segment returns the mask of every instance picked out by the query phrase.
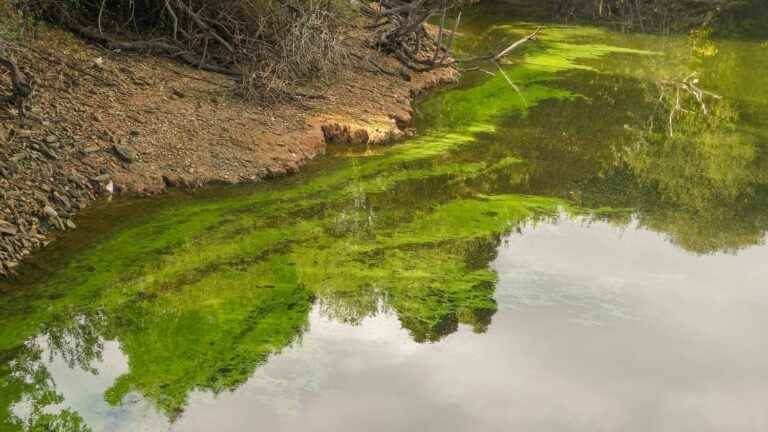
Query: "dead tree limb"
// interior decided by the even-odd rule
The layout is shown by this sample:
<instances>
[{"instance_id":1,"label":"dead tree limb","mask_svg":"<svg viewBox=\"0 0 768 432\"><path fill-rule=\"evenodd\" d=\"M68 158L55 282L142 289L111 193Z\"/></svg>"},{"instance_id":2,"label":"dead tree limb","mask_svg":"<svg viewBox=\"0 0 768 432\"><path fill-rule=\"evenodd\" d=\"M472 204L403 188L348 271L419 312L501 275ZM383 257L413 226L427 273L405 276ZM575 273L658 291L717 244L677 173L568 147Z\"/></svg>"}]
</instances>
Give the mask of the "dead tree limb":
<instances>
[{"instance_id":1,"label":"dead tree limb","mask_svg":"<svg viewBox=\"0 0 768 432\"><path fill-rule=\"evenodd\" d=\"M367 6L363 8L364 12L374 18L374 24L368 28L375 28L378 34L376 45L378 49L395 56L405 67L414 71L426 71L469 63L492 62L496 63L527 42L535 40L542 30L540 27L530 34L508 46L499 52L470 58L458 59L451 56L453 42L461 21L461 11L459 11L450 31L445 28L446 16L453 2L446 0L379 0L378 10ZM440 14L440 21L435 37L428 31L425 24L428 18Z\"/></svg>"},{"instance_id":2,"label":"dead tree limb","mask_svg":"<svg viewBox=\"0 0 768 432\"><path fill-rule=\"evenodd\" d=\"M233 53L234 49L231 44L224 39L201 19L200 16L190 9L188 5L185 4L183 0L175 0L179 8L188 14L191 18L200 28L204 30L212 37L228 50Z\"/></svg>"},{"instance_id":3,"label":"dead tree limb","mask_svg":"<svg viewBox=\"0 0 768 432\"><path fill-rule=\"evenodd\" d=\"M493 60L497 62L504 57L525 43L536 39L538 35L541 31L541 26L532 33L517 41L501 51L493 57Z\"/></svg>"}]
</instances>

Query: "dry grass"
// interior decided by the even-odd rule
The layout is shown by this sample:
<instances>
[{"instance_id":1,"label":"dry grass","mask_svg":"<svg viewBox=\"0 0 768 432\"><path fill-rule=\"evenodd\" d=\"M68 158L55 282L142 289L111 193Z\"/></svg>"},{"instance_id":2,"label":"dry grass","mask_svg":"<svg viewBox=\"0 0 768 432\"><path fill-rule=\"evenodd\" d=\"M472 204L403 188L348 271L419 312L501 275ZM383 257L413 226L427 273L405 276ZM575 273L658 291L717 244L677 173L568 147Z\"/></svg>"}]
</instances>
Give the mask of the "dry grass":
<instances>
[{"instance_id":1,"label":"dry grass","mask_svg":"<svg viewBox=\"0 0 768 432\"><path fill-rule=\"evenodd\" d=\"M344 64L348 59L348 54L343 44L344 27L336 14L318 2L294 5L294 14L276 13L270 16L260 16L255 21L259 27L249 29L249 34L259 34L265 36L255 40L248 54L251 58L245 58L240 62L242 78L239 92L248 99L254 99L291 94L291 89L313 81L324 80L332 75L340 64Z\"/></svg>"}]
</instances>

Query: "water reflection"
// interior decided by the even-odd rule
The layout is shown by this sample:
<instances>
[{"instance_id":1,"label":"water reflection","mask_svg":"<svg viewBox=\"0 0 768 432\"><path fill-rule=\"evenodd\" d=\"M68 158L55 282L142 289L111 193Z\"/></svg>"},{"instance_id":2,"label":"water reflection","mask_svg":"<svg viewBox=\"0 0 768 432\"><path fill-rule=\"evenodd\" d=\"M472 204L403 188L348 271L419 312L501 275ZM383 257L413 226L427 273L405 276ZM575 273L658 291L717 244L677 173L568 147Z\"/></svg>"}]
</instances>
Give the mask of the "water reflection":
<instances>
[{"instance_id":1,"label":"water reflection","mask_svg":"<svg viewBox=\"0 0 768 432\"><path fill-rule=\"evenodd\" d=\"M685 424L708 431L718 412L721 429L744 430L766 420L751 409L765 394L758 388L741 386L743 379L765 384L756 365L766 358L757 329L762 327L765 274L759 272L768 220L766 149L768 98L736 83L751 66L740 53L754 46L725 42L687 61L651 52L676 53L691 40L609 34L596 28L554 28L507 70L523 95L510 88L503 77L469 76L463 85L423 103L424 134L401 145L326 162L313 173L279 183L213 197L190 198L108 234L39 278L14 286L0 297L0 426L12 430L211 430L241 430L256 424L275 430L366 428L444 430L519 428L526 430L679 430ZM723 96L703 114L687 108L668 131L669 98L660 98L658 83L694 66L706 82L725 69L712 91ZM490 32L525 33L529 26L496 25ZM717 409L736 392L744 392L742 406ZM750 424L739 424L740 411L756 415ZM697 382L711 383L707 394ZM476 42L469 32L466 50ZM653 398L667 394L663 406Z\"/></svg>"}]
</instances>

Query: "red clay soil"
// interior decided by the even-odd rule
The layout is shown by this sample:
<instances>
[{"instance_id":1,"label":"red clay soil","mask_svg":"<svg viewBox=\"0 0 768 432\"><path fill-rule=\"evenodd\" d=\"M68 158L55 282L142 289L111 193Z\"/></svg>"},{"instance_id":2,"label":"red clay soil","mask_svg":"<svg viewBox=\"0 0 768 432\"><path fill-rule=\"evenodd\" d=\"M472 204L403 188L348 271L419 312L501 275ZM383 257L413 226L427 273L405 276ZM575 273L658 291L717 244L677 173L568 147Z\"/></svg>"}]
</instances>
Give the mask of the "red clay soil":
<instances>
[{"instance_id":1,"label":"red clay soil","mask_svg":"<svg viewBox=\"0 0 768 432\"><path fill-rule=\"evenodd\" d=\"M327 142L338 141L362 144L386 143L404 135L412 116L411 100L425 89L456 80L456 71L449 69L413 74L403 73L398 62L365 48L361 37L355 44L354 65L342 70L334 81L288 103L265 105L237 99L231 78L194 69L169 59L110 52L88 44L61 30L49 30L24 49L13 51L19 64L34 80L37 92L29 103L32 120L18 121L12 107L0 107L0 276L13 274L21 259L37 247L47 244L56 232L75 228L73 216L98 196L111 193L145 194L163 192L168 186L197 187L210 183L254 181L297 171L302 164L325 152ZM0 89L9 89L10 77L0 72ZM356 59L369 58L390 73L384 73L368 61Z\"/></svg>"}]
</instances>

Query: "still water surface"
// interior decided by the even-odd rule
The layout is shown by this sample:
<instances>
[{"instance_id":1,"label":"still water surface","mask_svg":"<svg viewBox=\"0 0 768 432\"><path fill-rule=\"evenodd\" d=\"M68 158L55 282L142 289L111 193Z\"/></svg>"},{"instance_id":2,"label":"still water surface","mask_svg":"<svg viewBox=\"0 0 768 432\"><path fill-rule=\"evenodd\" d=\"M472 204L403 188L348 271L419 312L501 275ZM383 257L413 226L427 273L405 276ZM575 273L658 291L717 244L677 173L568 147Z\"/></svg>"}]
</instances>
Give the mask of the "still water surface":
<instances>
[{"instance_id":1,"label":"still water surface","mask_svg":"<svg viewBox=\"0 0 768 432\"><path fill-rule=\"evenodd\" d=\"M752 41L711 40L701 35L670 37L622 34L596 28L547 25L543 37L493 76L480 72L467 74L461 84L420 103L419 136L390 148L340 149L299 176L264 185L108 205L84 214L80 230L39 256L19 282L0 288L0 430L125 431L319 431L358 430L391 431L759 431L768 430L768 267L768 74L768 45ZM537 26L496 11L478 10L466 20L460 46L466 54L486 49L491 41L514 40ZM702 104L683 91L680 111L674 108L681 81L696 71L700 87L712 93Z\"/></svg>"}]
</instances>

